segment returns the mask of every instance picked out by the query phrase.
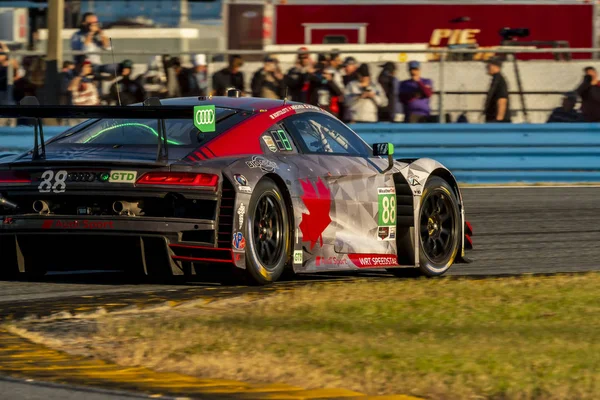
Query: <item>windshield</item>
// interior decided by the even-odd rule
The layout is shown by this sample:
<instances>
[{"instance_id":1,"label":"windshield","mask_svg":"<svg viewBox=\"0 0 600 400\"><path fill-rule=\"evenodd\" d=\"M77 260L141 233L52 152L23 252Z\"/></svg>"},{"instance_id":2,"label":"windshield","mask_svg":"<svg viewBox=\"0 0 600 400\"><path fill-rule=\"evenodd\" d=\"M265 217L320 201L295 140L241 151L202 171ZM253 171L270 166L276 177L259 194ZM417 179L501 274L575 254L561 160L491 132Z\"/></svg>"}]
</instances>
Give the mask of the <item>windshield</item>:
<instances>
[{"instance_id":1,"label":"windshield","mask_svg":"<svg viewBox=\"0 0 600 400\"><path fill-rule=\"evenodd\" d=\"M157 145L159 132L157 119L122 119L105 118L93 120L91 123L87 122L75 127L56 138L52 143L65 144L118 145ZM213 138L219 134L224 126L217 124L231 115L236 114L235 110L216 108L216 128L215 132L202 133L195 126L192 119L165 119L166 134L169 146L196 146Z\"/></svg>"}]
</instances>

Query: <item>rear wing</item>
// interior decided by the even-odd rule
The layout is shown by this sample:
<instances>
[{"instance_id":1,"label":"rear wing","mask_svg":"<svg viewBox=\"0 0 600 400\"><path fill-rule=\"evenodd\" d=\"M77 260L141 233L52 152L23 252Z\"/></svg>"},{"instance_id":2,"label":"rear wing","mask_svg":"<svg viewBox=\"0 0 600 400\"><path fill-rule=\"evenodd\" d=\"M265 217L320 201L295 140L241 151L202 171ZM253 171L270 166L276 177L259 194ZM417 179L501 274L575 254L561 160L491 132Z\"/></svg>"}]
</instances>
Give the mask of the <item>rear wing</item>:
<instances>
[{"instance_id":1,"label":"rear wing","mask_svg":"<svg viewBox=\"0 0 600 400\"><path fill-rule=\"evenodd\" d=\"M32 161L45 160L45 149L42 118L71 118L92 119L96 118L149 119L158 119L158 145L156 162L168 162L168 145L165 124L166 119L194 119L194 106L168 106L162 105L159 99L154 97L146 99L142 106L41 106L36 97L28 96L21 100L20 104L16 106L0 106L0 117L9 118L32 118L36 120L34 128L34 147L32 155Z\"/></svg>"}]
</instances>

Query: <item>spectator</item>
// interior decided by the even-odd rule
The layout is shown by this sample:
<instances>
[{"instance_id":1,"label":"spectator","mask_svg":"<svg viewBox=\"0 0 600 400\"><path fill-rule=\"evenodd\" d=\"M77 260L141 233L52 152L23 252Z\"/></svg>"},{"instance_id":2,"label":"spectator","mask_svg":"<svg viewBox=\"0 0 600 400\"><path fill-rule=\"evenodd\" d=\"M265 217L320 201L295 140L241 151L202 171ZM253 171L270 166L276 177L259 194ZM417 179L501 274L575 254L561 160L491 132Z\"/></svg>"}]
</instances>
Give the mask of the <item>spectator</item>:
<instances>
[{"instance_id":1,"label":"spectator","mask_svg":"<svg viewBox=\"0 0 600 400\"><path fill-rule=\"evenodd\" d=\"M279 67L278 60L268 55L264 60L264 64L253 76L251 84L252 96L275 99L281 99L285 96L284 77Z\"/></svg>"},{"instance_id":2,"label":"spectator","mask_svg":"<svg viewBox=\"0 0 600 400\"><path fill-rule=\"evenodd\" d=\"M509 123L511 122L510 113L510 106L508 88L505 78L501 73L502 61L498 58L491 58L487 64L487 72L492 78L486 99L484 108L485 122L496 122Z\"/></svg>"},{"instance_id":3,"label":"spectator","mask_svg":"<svg viewBox=\"0 0 600 400\"><path fill-rule=\"evenodd\" d=\"M63 63L61 72L59 73L60 89L59 101L59 105L72 105L72 94L69 90L69 88L71 81L75 76L75 64L71 61L64 61Z\"/></svg>"},{"instance_id":4,"label":"spectator","mask_svg":"<svg viewBox=\"0 0 600 400\"><path fill-rule=\"evenodd\" d=\"M309 100L310 76L315 71L312 60L307 52L308 50L305 46L298 49L299 53L295 64L288 72L285 78L285 84L289 89L290 100L307 103Z\"/></svg>"},{"instance_id":5,"label":"spectator","mask_svg":"<svg viewBox=\"0 0 600 400\"><path fill-rule=\"evenodd\" d=\"M343 77L340 71L343 67L343 62L339 53L330 53L330 61L329 65L336 71L334 75L333 80L339 88L343 90L345 86L344 84Z\"/></svg>"},{"instance_id":6,"label":"spectator","mask_svg":"<svg viewBox=\"0 0 600 400\"><path fill-rule=\"evenodd\" d=\"M13 72L13 78L17 78L18 63L16 59L13 58L9 60L8 54L9 50L8 46L2 42L0 42L0 105L10 105L14 104L13 97L13 93L9 93L9 89L8 80L9 64L12 64Z\"/></svg>"},{"instance_id":7,"label":"spectator","mask_svg":"<svg viewBox=\"0 0 600 400\"><path fill-rule=\"evenodd\" d=\"M343 77L343 84L345 88L350 82L359 80L357 71L358 67L358 61L353 57L347 57L344 61L342 65L345 71L345 75Z\"/></svg>"},{"instance_id":8,"label":"spectator","mask_svg":"<svg viewBox=\"0 0 600 400\"><path fill-rule=\"evenodd\" d=\"M68 88L71 93L73 105L91 106L100 104L100 100L97 88L93 81L94 76L91 62L86 60L81 64L78 65L76 76L72 80Z\"/></svg>"},{"instance_id":9,"label":"spectator","mask_svg":"<svg viewBox=\"0 0 600 400\"><path fill-rule=\"evenodd\" d=\"M171 98L176 97L182 97L182 89L180 85L179 77L181 73L182 65L179 57L172 57L164 55L163 58L163 62L165 69L166 74L167 92L167 97Z\"/></svg>"},{"instance_id":10,"label":"spectator","mask_svg":"<svg viewBox=\"0 0 600 400\"><path fill-rule=\"evenodd\" d=\"M168 91L166 83L166 78L161 56L153 56L149 61L145 72L137 77L136 80L144 89L147 94L147 97L153 97L164 98L168 97Z\"/></svg>"},{"instance_id":11,"label":"spectator","mask_svg":"<svg viewBox=\"0 0 600 400\"><path fill-rule=\"evenodd\" d=\"M122 106L124 106L145 101L146 95L142 85L138 81L131 79L133 64L131 60L125 60L119 64L118 71L119 78L111 85L107 99L110 103L119 104L119 99Z\"/></svg>"},{"instance_id":12,"label":"spectator","mask_svg":"<svg viewBox=\"0 0 600 400\"><path fill-rule=\"evenodd\" d=\"M337 111L331 110L330 111L340 118L344 119L343 118L345 114L344 101L344 97L343 95L345 87L343 77L341 71L343 67L343 61L340 54L336 52L330 53L330 68L334 71L332 80L335 85L340 89L341 95L333 98L333 102L337 103ZM335 110L336 106L333 106Z\"/></svg>"},{"instance_id":13,"label":"spectator","mask_svg":"<svg viewBox=\"0 0 600 400\"><path fill-rule=\"evenodd\" d=\"M432 80L421 77L420 63L417 61L409 61L408 68L411 79L405 80L400 83L398 91L399 93L399 99L402 104L405 116L404 122L413 123L418 123L427 121L431 111L430 106L430 99L433 93Z\"/></svg>"},{"instance_id":14,"label":"spectator","mask_svg":"<svg viewBox=\"0 0 600 400\"><path fill-rule=\"evenodd\" d=\"M318 53L317 56L317 64L321 64L324 68L327 68L329 65L330 67L330 55L322 53Z\"/></svg>"},{"instance_id":15,"label":"spectator","mask_svg":"<svg viewBox=\"0 0 600 400\"><path fill-rule=\"evenodd\" d=\"M378 111L379 107L385 107L388 103L383 89L379 83L373 83L370 76L368 64L362 64L357 70L359 80L350 82L346 87L345 91L346 109L346 119L351 122L378 122Z\"/></svg>"},{"instance_id":16,"label":"spectator","mask_svg":"<svg viewBox=\"0 0 600 400\"><path fill-rule=\"evenodd\" d=\"M228 89L234 88L239 90L243 93L245 92L244 87L244 78L243 74L240 70L244 63L241 57L237 55L230 58L228 67L224 68L213 75L212 82L214 95L219 96L225 96Z\"/></svg>"},{"instance_id":17,"label":"spectator","mask_svg":"<svg viewBox=\"0 0 600 400\"><path fill-rule=\"evenodd\" d=\"M315 74L311 74L310 79L310 104L318 106L339 117L340 110L339 105L340 98L343 93L341 88L334 82L334 77L337 70L332 67L327 67L321 64L318 64L318 69Z\"/></svg>"},{"instance_id":18,"label":"spectator","mask_svg":"<svg viewBox=\"0 0 600 400\"><path fill-rule=\"evenodd\" d=\"M25 70L25 75L15 80L13 94L15 102L18 103L26 96L34 96L41 100L43 99L42 90L43 92L45 73L45 61L40 57L32 57L28 59L24 59L25 64L23 66Z\"/></svg>"},{"instance_id":19,"label":"spectator","mask_svg":"<svg viewBox=\"0 0 600 400\"><path fill-rule=\"evenodd\" d=\"M388 105L380 109L379 116L379 121L384 121L395 122L396 111L398 102L397 95L398 97L398 80L395 76L396 66L394 62L387 62L381 66L382 70L378 78L378 82L383 88L388 101Z\"/></svg>"},{"instance_id":20,"label":"spectator","mask_svg":"<svg viewBox=\"0 0 600 400\"><path fill-rule=\"evenodd\" d=\"M202 54L196 54L192 59L192 64L193 68L190 72L190 96L206 96L208 93L208 81L207 68L206 55Z\"/></svg>"},{"instance_id":21,"label":"spectator","mask_svg":"<svg viewBox=\"0 0 600 400\"><path fill-rule=\"evenodd\" d=\"M582 100L582 105L581 109L585 122L600 122L600 86L596 69L592 67L586 67L584 70L585 75L584 76L583 81L576 90Z\"/></svg>"},{"instance_id":22,"label":"spectator","mask_svg":"<svg viewBox=\"0 0 600 400\"><path fill-rule=\"evenodd\" d=\"M547 121L549 123L583 122L584 121L581 113L575 109L577 101L577 92L569 92L564 95L561 107L558 107L553 110Z\"/></svg>"},{"instance_id":23,"label":"spectator","mask_svg":"<svg viewBox=\"0 0 600 400\"><path fill-rule=\"evenodd\" d=\"M105 35L100 26L100 23L96 14L89 12L83 13L80 29L73 34L71 38L71 49L74 51L83 51L87 53L98 52L102 50L111 50L109 38ZM76 64L80 64L87 60L92 63L93 72L96 76L96 81L94 82L97 86L100 95L102 95L103 89L102 81L113 81L118 65L116 64L103 64L100 54L85 54L74 58Z\"/></svg>"},{"instance_id":24,"label":"spectator","mask_svg":"<svg viewBox=\"0 0 600 400\"><path fill-rule=\"evenodd\" d=\"M94 13L87 12L83 14L80 29L73 34L71 38L71 49L74 51L82 51L87 53L96 52L103 50L111 50L109 39L101 30L98 18ZM101 55L85 55L75 56L75 63L80 64L87 60L91 62L95 73L113 73L116 68L116 65L103 65L101 59Z\"/></svg>"}]
</instances>

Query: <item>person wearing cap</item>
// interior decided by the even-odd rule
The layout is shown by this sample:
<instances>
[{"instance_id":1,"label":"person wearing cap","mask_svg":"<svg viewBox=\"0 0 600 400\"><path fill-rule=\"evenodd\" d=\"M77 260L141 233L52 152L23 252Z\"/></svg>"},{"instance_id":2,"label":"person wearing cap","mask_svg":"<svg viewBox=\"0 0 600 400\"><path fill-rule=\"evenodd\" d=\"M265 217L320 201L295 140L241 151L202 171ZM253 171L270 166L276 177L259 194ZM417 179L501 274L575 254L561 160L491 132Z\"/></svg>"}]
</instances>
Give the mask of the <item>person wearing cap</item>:
<instances>
[{"instance_id":1,"label":"person wearing cap","mask_svg":"<svg viewBox=\"0 0 600 400\"><path fill-rule=\"evenodd\" d=\"M410 61L408 64L408 70L410 75L410 79L400 82L398 91L399 95L399 99L402 105L405 114L404 121L410 123L426 122L431 112L430 103L430 99L433 93L433 85L431 79L422 78L421 73L421 64L417 61Z\"/></svg>"},{"instance_id":2,"label":"person wearing cap","mask_svg":"<svg viewBox=\"0 0 600 400\"><path fill-rule=\"evenodd\" d=\"M371 80L369 68L368 64L361 64L357 71L359 81L352 81L346 86L345 90L346 120L352 123L373 122L378 122L378 114L379 108L387 106L388 102L385 92L379 83Z\"/></svg>"},{"instance_id":3,"label":"person wearing cap","mask_svg":"<svg viewBox=\"0 0 600 400\"><path fill-rule=\"evenodd\" d=\"M584 69L584 74L583 81L576 90L577 94L581 97L581 109L585 122L600 122L600 83L598 79L597 70L593 67L589 66Z\"/></svg>"},{"instance_id":4,"label":"person wearing cap","mask_svg":"<svg viewBox=\"0 0 600 400\"><path fill-rule=\"evenodd\" d=\"M298 49L299 53L295 64L286 74L284 82L288 89L288 97L293 101L308 103L309 99L310 79L310 74L314 73L315 69L312 60L307 52L308 50L305 46Z\"/></svg>"},{"instance_id":5,"label":"person wearing cap","mask_svg":"<svg viewBox=\"0 0 600 400\"><path fill-rule=\"evenodd\" d=\"M251 82L252 97L259 97L275 99L282 99L285 94L285 89L283 81L284 77L279 67L278 60L274 57L270 56L266 56L264 60L264 64L254 75Z\"/></svg>"},{"instance_id":6,"label":"person wearing cap","mask_svg":"<svg viewBox=\"0 0 600 400\"><path fill-rule=\"evenodd\" d=\"M112 104L122 105L124 106L144 101L146 97L145 91L142 85L136 80L132 78L133 61L126 59L118 65L118 77L109 90L109 94L103 99Z\"/></svg>"},{"instance_id":7,"label":"person wearing cap","mask_svg":"<svg viewBox=\"0 0 600 400\"><path fill-rule=\"evenodd\" d=\"M357 60L353 57L347 57L344 61L342 65L346 74L343 77L343 82L345 88L350 82L354 81L358 81L358 75L357 70L359 66Z\"/></svg>"},{"instance_id":8,"label":"person wearing cap","mask_svg":"<svg viewBox=\"0 0 600 400\"><path fill-rule=\"evenodd\" d=\"M510 111L509 93L507 83L503 75L501 74L502 60L498 58L491 58L487 63L487 72L492 78L484 106L484 111L485 121L489 123L507 123L511 122Z\"/></svg>"},{"instance_id":9,"label":"person wearing cap","mask_svg":"<svg viewBox=\"0 0 600 400\"><path fill-rule=\"evenodd\" d=\"M229 89L236 89L245 94L245 84L243 72L241 72L241 69L244 64L242 57L238 55L233 55L229 60L229 65L221 70L212 75L212 79L213 95L218 96L225 96Z\"/></svg>"},{"instance_id":10,"label":"person wearing cap","mask_svg":"<svg viewBox=\"0 0 600 400\"><path fill-rule=\"evenodd\" d=\"M577 103L578 97L576 92L569 92L565 93L562 101L562 106L554 109L548 118L547 123L556 123L579 122L584 122L582 113L574 109Z\"/></svg>"},{"instance_id":11,"label":"person wearing cap","mask_svg":"<svg viewBox=\"0 0 600 400\"><path fill-rule=\"evenodd\" d=\"M379 66L382 68L382 69L378 78L378 81L383 88L388 101L388 106L379 110L379 121L383 121L394 122L397 111L397 106L399 102L397 101L398 91L398 80L395 76L396 66L394 62L387 62Z\"/></svg>"}]
</instances>

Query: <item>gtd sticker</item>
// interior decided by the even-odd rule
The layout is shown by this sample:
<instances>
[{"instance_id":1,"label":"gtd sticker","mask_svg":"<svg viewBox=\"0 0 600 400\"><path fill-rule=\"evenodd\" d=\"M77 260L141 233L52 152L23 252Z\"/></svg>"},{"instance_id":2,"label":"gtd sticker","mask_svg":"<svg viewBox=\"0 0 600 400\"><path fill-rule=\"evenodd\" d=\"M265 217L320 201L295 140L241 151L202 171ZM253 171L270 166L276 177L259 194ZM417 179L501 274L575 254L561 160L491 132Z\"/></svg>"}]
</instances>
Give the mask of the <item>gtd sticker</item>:
<instances>
[{"instance_id":1,"label":"gtd sticker","mask_svg":"<svg viewBox=\"0 0 600 400\"><path fill-rule=\"evenodd\" d=\"M51 170L47 170L42 174L41 179L42 180L37 190L41 193L48 193L51 191L55 193L62 193L66 191L66 181L68 174L66 170L61 170L55 173Z\"/></svg>"},{"instance_id":2,"label":"gtd sticker","mask_svg":"<svg viewBox=\"0 0 600 400\"><path fill-rule=\"evenodd\" d=\"M234 249L239 250L244 250L245 248L245 238L244 238L242 233L240 232L236 232L233 236L233 245Z\"/></svg>"},{"instance_id":3,"label":"gtd sticker","mask_svg":"<svg viewBox=\"0 0 600 400\"><path fill-rule=\"evenodd\" d=\"M203 132L214 132L216 129L216 124L215 122L216 118L215 105L205 105L201 106L194 106L194 124L199 131Z\"/></svg>"},{"instance_id":4,"label":"gtd sticker","mask_svg":"<svg viewBox=\"0 0 600 400\"><path fill-rule=\"evenodd\" d=\"M137 175L137 171L121 171L115 170L110 172L109 178L109 182L114 183L134 183L136 180Z\"/></svg>"},{"instance_id":5,"label":"gtd sticker","mask_svg":"<svg viewBox=\"0 0 600 400\"><path fill-rule=\"evenodd\" d=\"M395 226L396 222L396 202L395 187L386 187L384 188L378 188L378 226Z\"/></svg>"}]
</instances>

